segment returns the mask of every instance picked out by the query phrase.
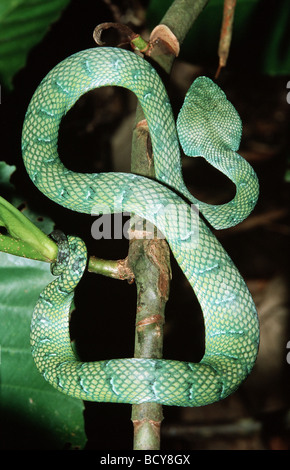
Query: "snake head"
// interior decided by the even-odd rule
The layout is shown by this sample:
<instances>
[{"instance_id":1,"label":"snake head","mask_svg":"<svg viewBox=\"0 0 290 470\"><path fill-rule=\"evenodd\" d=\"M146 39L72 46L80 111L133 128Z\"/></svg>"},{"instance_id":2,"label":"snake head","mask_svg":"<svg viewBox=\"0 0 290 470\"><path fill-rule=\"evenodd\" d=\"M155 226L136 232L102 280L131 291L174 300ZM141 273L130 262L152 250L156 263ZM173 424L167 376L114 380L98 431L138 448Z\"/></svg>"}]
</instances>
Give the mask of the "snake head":
<instances>
[{"instance_id":1,"label":"snake head","mask_svg":"<svg viewBox=\"0 0 290 470\"><path fill-rule=\"evenodd\" d=\"M233 105L228 101L224 92L212 80L207 77L198 77L192 84L186 95L185 100L177 120L177 129L181 145L186 155L191 156L205 155L211 148L224 150L229 149L237 151L239 147L242 133L242 124L239 116Z\"/></svg>"}]
</instances>

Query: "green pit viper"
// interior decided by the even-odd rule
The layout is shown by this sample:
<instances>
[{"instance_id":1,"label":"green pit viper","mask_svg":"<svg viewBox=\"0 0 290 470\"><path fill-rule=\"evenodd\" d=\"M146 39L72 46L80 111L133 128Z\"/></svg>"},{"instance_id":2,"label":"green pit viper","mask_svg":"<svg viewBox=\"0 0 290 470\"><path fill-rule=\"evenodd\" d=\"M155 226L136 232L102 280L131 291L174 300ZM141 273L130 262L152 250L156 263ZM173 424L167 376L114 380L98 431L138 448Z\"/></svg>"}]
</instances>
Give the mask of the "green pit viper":
<instances>
[{"instance_id":1,"label":"green pit viper","mask_svg":"<svg viewBox=\"0 0 290 470\"><path fill-rule=\"evenodd\" d=\"M106 359L94 362L82 362L76 358L72 350L69 334L69 312L75 289L83 274L87 261L86 245L76 236L60 237L57 262L51 268L57 278L43 290L34 311L31 326L32 353L37 367L46 380L63 393L88 401L128 403L135 404L149 402L178 406L203 406L220 400L234 392L249 374L256 360L259 340L259 326L255 306L245 283L230 258L202 219L197 217L195 207L199 207L200 211L209 224L218 229L229 227L241 222L254 209L259 193L257 177L251 166L237 153L240 143L242 127L238 113L220 88L208 77L198 77L188 91L176 125L167 93L157 72L147 61L132 52L116 48L105 47L81 51L67 58L48 73L37 89L29 105L23 126L22 149L26 168L33 182L47 197L66 208L88 214L121 212L131 212L153 223L166 238L172 252L198 298L203 312L205 328L205 354L199 363L163 359L135 358ZM58 136L61 120L82 94L101 86L123 86L135 93L143 109L148 125L152 142L156 180L134 174L117 172L93 174L72 172L62 164L58 154ZM230 202L219 205L210 205L194 198L185 185L182 176L180 142L186 156L201 156L232 180L236 187L235 197Z\"/></svg>"}]
</instances>

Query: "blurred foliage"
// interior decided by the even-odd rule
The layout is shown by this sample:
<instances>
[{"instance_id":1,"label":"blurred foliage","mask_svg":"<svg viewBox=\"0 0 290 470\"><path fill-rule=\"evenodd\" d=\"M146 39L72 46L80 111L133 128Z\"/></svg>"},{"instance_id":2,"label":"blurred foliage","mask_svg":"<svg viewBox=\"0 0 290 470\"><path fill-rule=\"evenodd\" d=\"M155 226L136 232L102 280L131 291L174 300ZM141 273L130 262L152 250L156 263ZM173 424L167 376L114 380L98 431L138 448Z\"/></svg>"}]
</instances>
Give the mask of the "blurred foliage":
<instances>
[{"instance_id":1,"label":"blurred foliage","mask_svg":"<svg viewBox=\"0 0 290 470\"><path fill-rule=\"evenodd\" d=\"M290 74L290 2L286 0L278 0L274 2L270 0L238 0L236 6L232 43L227 67L237 69L248 69L253 72L272 75ZM181 58L192 63L212 68L217 68L218 62L217 54L222 17L224 0L210 0L206 7L187 36L181 50ZM148 26L152 28L161 20L168 7L168 0L151 0L147 13Z\"/></svg>"},{"instance_id":2,"label":"blurred foliage","mask_svg":"<svg viewBox=\"0 0 290 470\"><path fill-rule=\"evenodd\" d=\"M277 0L274 5L271 0L239 0L236 7L233 37L228 66L237 69L249 68L254 72L272 75L290 74L290 2L286 0ZM2 0L0 6L0 79L3 86L8 89L12 89L12 80L16 73L25 66L30 50L41 41L48 31L51 24L59 18L64 8L69 4L71 0ZM189 62L214 68L218 65L217 51L222 18L224 0L210 0L207 6L196 22L182 47L181 57ZM161 19L171 2L167 0L150 0L147 12L147 21L149 28L153 28Z\"/></svg>"},{"instance_id":3,"label":"blurred foliage","mask_svg":"<svg viewBox=\"0 0 290 470\"><path fill-rule=\"evenodd\" d=\"M64 7L68 5L70 0L1 0L0 5L0 76L1 84L10 90L12 87L12 80L15 74L25 65L28 54L32 47L40 42L47 32L52 22L56 21L59 17Z\"/></svg>"}]
</instances>

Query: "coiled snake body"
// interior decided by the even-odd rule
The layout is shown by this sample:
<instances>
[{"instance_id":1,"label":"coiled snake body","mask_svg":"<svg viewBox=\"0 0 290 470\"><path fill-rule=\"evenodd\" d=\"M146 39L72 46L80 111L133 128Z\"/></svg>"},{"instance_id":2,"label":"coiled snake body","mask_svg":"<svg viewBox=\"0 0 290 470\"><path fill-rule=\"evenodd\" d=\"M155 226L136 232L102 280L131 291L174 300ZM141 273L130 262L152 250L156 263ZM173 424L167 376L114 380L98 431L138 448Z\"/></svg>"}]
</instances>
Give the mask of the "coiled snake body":
<instances>
[{"instance_id":1,"label":"coiled snake body","mask_svg":"<svg viewBox=\"0 0 290 470\"><path fill-rule=\"evenodd\" d=\"M32 353L37 366L45 378L60 391L78 398L91 401L129 403L155 402L178 406L201 406L223 399L236 390L252 369L258 351L259 329L255 306L246 285L231 260L205 223L197 218L191 204L197 205L208 222L216 228L224 228L237 224L249 214L255 205L258 195L258 184L256 176L249 164L237 153L241 136L240 118L219 87L206 77L196 79L188 92L177 122L178 135L186 155L203 156L236 184L236 196L229 203L217 206L206 204L195 199L186 188L182 177L179 145L175 123L166 91L156 71L143 59L130 52L113 48L96 48L77 53L57 65L44 79L36 91L28 108L24 124L22 145L24 162L32 181L44 194L57 203L72 210L90 214L109 212L132 212L152 222L164 234L176 259L195 292L203 311L205 327L205 353L200 363L133 358L104 360L86 363L77 360L71 348L68 326L69 311L75 288L82 276L86 265L87 255L84 242L76 237L68 236L68 252L59 245L59 261L52 270L58 277L44 289L34 310L31 327ZM82 94L94 88L108 85L127 87L136 94L147 119L153 147L156 180L125 173L80 174L66 169L61 162L57 150L59 126L62 118Z\"/></svg>"}]
</instances>

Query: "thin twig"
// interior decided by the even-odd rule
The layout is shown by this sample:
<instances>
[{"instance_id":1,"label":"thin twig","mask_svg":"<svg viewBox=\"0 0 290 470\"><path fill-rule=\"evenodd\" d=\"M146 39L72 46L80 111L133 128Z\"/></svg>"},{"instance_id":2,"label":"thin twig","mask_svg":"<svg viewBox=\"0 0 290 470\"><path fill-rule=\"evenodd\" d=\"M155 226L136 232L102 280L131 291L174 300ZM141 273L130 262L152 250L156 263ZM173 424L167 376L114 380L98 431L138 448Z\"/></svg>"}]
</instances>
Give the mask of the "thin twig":
<instances>
[{"instance_id":1,"label":"thin twig","mask_svg":"<svg viewBox=\"0 0 290 470\"><path fill-rule=\"evenodd\" d=\"M220 38L218 51L219 61L219 65L216 73L215 78L218 78L221 68L226 66L230 48L232 37L233 26L235 9L236 5L236 0L224 0L223 20L222 23Z\"/></svg>"},{"instance_id":2,"label":"thin twig","mask_svg":"<svg viewBox=\"0 0 290 470\"><path fill-rule=\"evenodd\" d=\"M108 277L121 280L126 280L130 283L132 283L134 279L134 275L130 268L128 264L128 256L124 259L114 260L107 260L95 257L96 256L90 256L88 266L88 271L96 273Z\"/></svg>"}]
</instances>

